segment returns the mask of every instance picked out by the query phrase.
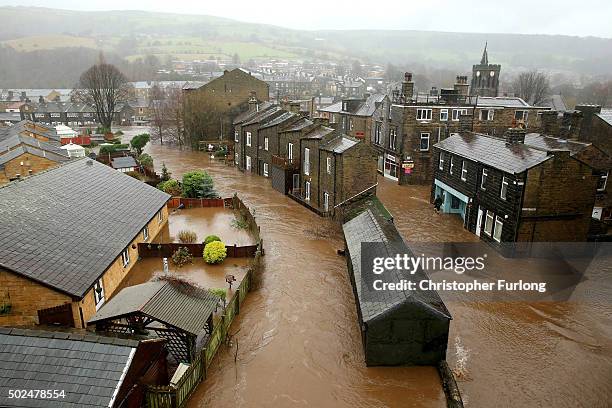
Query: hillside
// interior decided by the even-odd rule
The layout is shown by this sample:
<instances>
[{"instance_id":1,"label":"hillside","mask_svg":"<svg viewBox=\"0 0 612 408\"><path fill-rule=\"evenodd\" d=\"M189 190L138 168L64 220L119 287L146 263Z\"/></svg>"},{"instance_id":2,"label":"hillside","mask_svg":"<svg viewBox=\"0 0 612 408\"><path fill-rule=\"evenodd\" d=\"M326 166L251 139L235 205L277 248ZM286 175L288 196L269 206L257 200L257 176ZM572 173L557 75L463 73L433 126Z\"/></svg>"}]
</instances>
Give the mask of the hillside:
<instances>
[{"instance_id":1,"label":"hillside","mask_svg":"<svg viewBox=\"0 0 612 408\"><path fill-rule=\"evenodd\" d=\"M16 81L23 85L25 73L19 71L24 61L41 61L52 53L74 56L80 68L101 50L117 58L132 61L147 55L155 55L163 61L168 57L190 59L225 58L237 54L242 61L260 57L306 60L313 59L336 60L359 59L364 61L447 68L459 72L467 71L480 56L484 42L488 40L491 59L504 65L505 73L527 68L545 69L554 72L570 72L588 76L605 75L612 71L612 39L562 36L503 34L476 34L398 30L359 31L353 30L304 31L276 26L247 23L224 18L200 15L187 15L138 11L115 11L91 12L25 7L0 7L0 55L10 68L0 67L0 74L4 74L0 85ZM64 76L76 81L77 74L68 72ZM51 68L42 67L43 73Z\"/></svg>"}]
</instances>

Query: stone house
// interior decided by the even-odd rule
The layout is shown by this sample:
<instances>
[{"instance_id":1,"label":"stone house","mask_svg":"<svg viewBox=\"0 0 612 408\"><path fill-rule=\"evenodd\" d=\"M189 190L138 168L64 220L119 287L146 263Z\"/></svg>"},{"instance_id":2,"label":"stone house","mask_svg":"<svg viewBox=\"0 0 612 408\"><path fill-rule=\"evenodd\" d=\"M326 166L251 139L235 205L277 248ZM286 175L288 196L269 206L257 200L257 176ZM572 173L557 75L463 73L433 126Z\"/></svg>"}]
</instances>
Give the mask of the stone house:
<instances>
[{"instance_id":1,"label":"stone house","mask_svg":"<svg viewBox=\"0 0 612 408\"><path fill-rule=\"evenodd\" d=\"M90 159L84 158L71 161L55 168L0 186L0 216L3 220L3 227L0 231L0 300L5 312L0 317L0 325L35 325L42 320L46 323L59 323L80 328L113 295L138 259L137 243L153 241L168 220L167 200L171 197L157 189Z\"/></svg>"},{"instance_id":2,"label":"stone house","mask_svg":"<svg viewBox=\"0 0 612 408\"><path fill-rule=\"evenodd\" d=\"M503 138L469 132L454 135L434 145L434 155L436 162L431 193L432 202L438 197L443 198L442 211L459 215L463 219L464 227L495 247L502 250L505 243L532 242L586 241L592 214L598 177L594 173L593 168L574 153L588 146L570 147L562 141L536 134L526 135L525 129L509 129Z\"/></svg>"},{"instance_id":3,"label":"stone house","mask_svg":"<svg viewBox=\"0 0 612 408\"><path fill-rule=\"evenodd\" d=\"M53 128L27 121L23 121L10 127L0 128L0 185L16 179L37 173L58 165L69 160L69 155L60 146L59 137Z\"/></svg>"},{"instance_id":4,"label":"stone house","mask_svg":"<svg viewBox=\"0 0 612 408\"><path fill-rule=\"evenodd\" d=\"M94 106L88 104L73 102L48 102L41 99L38 103L30 102L23 104L20 108L21 120L28 120L54 126L62 124L68 126L87 126L96 125L98 121L96 110ZM113 116L113 123L117 125L130 125L133 123L134 111L128 103L117 104Z\"/></svg>"},{"instance_id":5,"label":"stone house","mask_svg":"<svg viewBox=\"0 0 612 408\"><path fill-rule=\"evenodd\" d=\"M235 164L243 171L245 167L246 150L245 152L246 142L245 135L243 131L243 124L249 121L261 112L268 110L274 106L268 102L259 103L255 98L251 98L249 101L247 110L241 113L234 118L232 123L234 130L234 144Z\"/></svg>"},{"instance_id":6,"label":"stone house","mask_svg":"<svg viewBox=\"0 0 612 408\"><path fill-rule=\"evenodd\" d=\"M361 140L342 134L330 127L322 126L317 126L303 137L300 141L300 190L293 190L291 194L304 204L322 214L334 214L336 208L351 199L363 194L375 192L376 182L376 155L372 147Z\"/></svg>"},{"instance_id":7,"label":"stone house","mask_svg":"<svg viewBox=\"0 0 612 408\"><path fill-rule=\"evenodd\" d=\"M272 157L279 154L280 150L279 137L279 130L284 127L289 126L300 119L299 115L292 112L285 111L271 120L262 124L257 131L258 145L258 160L257 173L265 177L270 177L271 173Z\"/></svg>"},{"instance_id":8,"label":"stone house","mask_svg":"<svg viewBox=\"0 0 612 408\"><path fill-rule=\"evenodd\" d=\"M271 108L264 111L257 112L255 116L241 124L241 132L240 137L241 151L243 155L238 166L242 170L259 174L263 174L263 166L264 162L260 159L264 141L261 138L259 133L260 127L282 115L286 112L277 106L272 106Z\"/></svg>"},{"instance_id":9,"label":"stone house","mask_svg":"<svg viewBox=\"0 0 612 408\"><path fill-rule=\"evenodd\" d=\"M318 113L319 117L326 119L331 123L339 123L338 129L348 136L363 140L367 143L371 143L370 135L372 134L374 121L375 112L384 104L388 97L382 94L366 94L364 98L346 98L329 106L319 109Z\"/></svg>"}]
</instances>

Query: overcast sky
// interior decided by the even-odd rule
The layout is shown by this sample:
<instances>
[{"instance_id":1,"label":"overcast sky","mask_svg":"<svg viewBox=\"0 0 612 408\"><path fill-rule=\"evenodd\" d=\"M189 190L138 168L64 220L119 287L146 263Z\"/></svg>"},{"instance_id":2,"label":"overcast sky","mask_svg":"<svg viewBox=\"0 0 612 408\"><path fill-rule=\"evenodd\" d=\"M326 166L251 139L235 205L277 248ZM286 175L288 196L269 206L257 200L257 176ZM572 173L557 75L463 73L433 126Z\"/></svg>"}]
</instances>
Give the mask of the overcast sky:
<instances>
[{"instance_id":1,"label":"overcast sky","mask_svg":"<svg viewBox=\"0 0 612 408\"><path fill-rule=\"evenodd\" d=\"M545 34L564 34L568 35L612 37L612 0L450 0L304 0L173 0L0 0L0 5L29 5L78 10L140 10L173 12L187 14L204 14L225 17L243 21L271 24L300 29L406 29L466 32Z\"/></svg>"}]
</instances>

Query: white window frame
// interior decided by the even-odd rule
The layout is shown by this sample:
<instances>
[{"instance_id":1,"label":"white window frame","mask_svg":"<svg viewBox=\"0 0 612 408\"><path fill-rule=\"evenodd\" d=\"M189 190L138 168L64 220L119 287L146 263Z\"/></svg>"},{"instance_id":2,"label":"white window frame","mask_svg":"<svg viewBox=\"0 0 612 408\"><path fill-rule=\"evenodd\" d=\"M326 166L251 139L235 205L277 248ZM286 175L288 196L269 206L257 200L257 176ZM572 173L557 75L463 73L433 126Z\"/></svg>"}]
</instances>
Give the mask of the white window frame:
<instances>
[{"instance_id":1,"label":"white window frame","mask_svg":"<svg viewBox=\"0 0 612 408\"><path fill-rule=\"evenodd\" d=\"M121 256L122 264L124 268L128 266L130 262L129 246L128 246L121 252Z\"/></svg>"},{"instance_id":2,"label":"white window frame","mask_svg":"<svg viewBox=\"0 0 612 408\"><path fill-rule=\"evenodd\" d=\"M444 152L441 151L440 153L439 160L439 170L444 170Z\"/></svg>"},{"instance_id":3,"label":"white window frame","mask_svg":"<svg viewBox=\"0 0 612 408\"><path fill-rule=\"evenodd\" d=\"M310 149L308 148L304 148L304 154L303 171L305 175L309 175L310 169Z\"/></svg>"},{"instance_id":4,"label":"white window frame","mask_svg":"<svg viewBox=\"0 0 612 408\"><path fill-rule=\"evenodd\" d=\"M264 140L264 150L267 151L269 150L269 141L268 137L265 137Z\"/></svg>"},{"instance_id":5,"label":"white window frame","mask_svg":"<svg viewBox=\"0 0 612 408\"><path fill-rule=\"evenodd\" d=\"M489 236L491 236L493 231L494 217L494 215L490 210L486 210L485 224L483 229L485 234Z\"/></svg>"},{"instance_id":6,"label":"white window frame","mask_svg":"<svg viewBox=\"0 0 612 408\"><path fill-rule=\"evenodd\" d=\"M598 192L602 192L606 190L608 178L609 176L609 171L602 175L600 176L600 180L603 179L603 187L597 189Z\"/></svg>"},{"instance_id":7,"label":"white window frame","mask_svg":"<svg viewBox=\"0 0 612 408\"><path fill-rule=\"evenodd\" d=\"M528 119L529 111L527 110L515 110L514 120L520 120L526 123ZM520 112L522 113L522 117L520 118L517 117L518 112Z\"/></svg>"},{"instance_id":8,"label":"white window frame","mask_svg":"<svg viewBox=\"0 0 612 408\"><path fill-rule=\"evenodd\" d=\"M96 311L105 303L105 298L104 287L102 278L99 278L94 284L93 291L95 307ZM98 292L98 288L100 289L99 294Z\"/></svg>"},{"instance_id":9,"label":"white window frame","mask_svg":"<svg viewBox=\"0 0 612 408\"><path fill-rule=\"evenodd\" d=\"M250 171L252 167L252 164L251 157L247 155L246 158L245 162L245 166L246 170Z\"/></svg>"},{"instance_id":10,"label":"white window frame","mask_svg":"<svg viewBox=\"0 0 612 408\"><path fill-rule=\"evenodd\" d=\"M263 175L264 177L268 177L269 173L269 167L268 163L263 162Z\"/></svg>"},{"instance_id":11,"label":"white window frame","mask_svg":"<svg viewBox=\"0 0 612 408\"><path fill-rule=\"evenodd\" d=\"M441 109L440 112L440 121L448 121L448 109Z\"/></svg>"},{"instance_id":12,"label":"white window frame","mask_svg":"<svg viewBox=\"0 0 612 408\"><path fill-rule=\"evenodd\" d=\"M398 147L396 145L397 143L397 128L395 127L391 127L389 130L389 148L393 150L394 150Z\"/></svg>"},{"instance_id":13,"label":"white window frame","mask_svg":"<svg viewBox=\"0 0 612 408\"><path fill-rule=\"evenodd\" d=\"M503 175L502 179L500 191L500 198L504 200L508 199L507 198L508 185L509 185L508 179L504 176Z\"/></svg>"},{"instance_id":14,"label":"white window frame","mask_svg":"<svg viewBox=\"0 0 612 408\"><path fill-rule=\"evenodd\" d=\"M479 120L482 121L492 121L494 117L494 110L492 109L481 109L479 115ZM486 111L486 115L483 119L483 115Z\"/></svg>"},{"instance_id":15,"label":"white window frame","mask_svg":"<svg viewBox=\"0 0 612 408\"><path fill-rule=\"evenodd\" d=\"M381 130L382 126L380 122L376 122L375 125L374 139L374 143L380 145L381 141Z\"/></svg>"},{"instance_id":16,"label":"white window frame","mask_svg":"<svg viewBox=\"0 0 612 408\"><path fill-rule=\"evenodd\" d=\"M291 162L293 159L293 143L289 142L288 145L287 152L288 150L288 158Z\"/></svg>"},{"instance_id":17,"label":"white window frame","mask_svg":"<svg viewBox=\"0 0 612 408\"><path fill-rule=\"evenodd\" d=\"M239 131L237 130L235 130L234 135L234 140L235 142L239 142Z\"/></svg>"},{"instance_id":18,"label":"white window frame","mask_svg":"<svg viewBox=\"0 0 612 408\"><path fill-rule=\"evenodd\" d=\"M496 216L495 219L495 223L493 231L493 239L498 242L501 242L501 236L503 229L503 220L500 216Z\"/></svg>"},{"instance_id":19,"label":"white window frame","mask_svg":"<svg viewBox=\"0 0 612 408\"><path fill-rule=\"evenodd\" d=\"M311 197L311 185L309 181L306 181L305 184L305 199L306 201L310 201Z\"/></svg>"},{"instance_id":20,"label":"white window frame","mask_svg":"<svg viewBox=\"0 0 612 408\"><path fill-rule=\"evenodd\" d=\"M463 160L462 163L461 176L461 180L463 181L467 181L467 174L468 172L467 168L467 164L466 160Z\"/></svg>"},{"instance_id":21,"label":"white window frame","mask_svg":"<svg viewBox=\"0 0 612 408\"><path fill-rule=\"evenodd\" d=\"M329 194L328 192L324 192L323 203L323 209L325 212L329 211Z\"/></svg>"},{"instance_id":22,"label":"white window frame","mask_svg":"<svg viewBox=\"0 0 612 408\"><path fill-rule=\"evenodd\" d=\"M420 146L419 144L420 151L429 151L430 147L430 136L431 136L430 132L421 132L420 135ZM423 141L426 140L427 142L427 146L424 150L423 145Z\"/></svg>"},{"instance_id":23,"label":"white window frame","mask_svg":"<svg viewBox=\"0 0 612 408\"><path fill-rule=\"evenodd\" d=\"M432 109L428 108L417 108L416 117L417 120L424 121L431 120L432 118Z\"/></svg>"},{"instance_id":24,"label":"white window frame","mask_svg":"<svg viewBox=\"0 0 612 408\"><path fill-rule=\"evenodd\" d=\"M149 229L147 224L142 230L143 241L146 242L149 240Z\"/></svg>"},{"instance_id":25,"label":"white window frame","mask_svg":"<svg viewBox=\"0 0 612 408\"><path fill-rule=\"evenodd\" d=\"M328 174L331 174L332 168L332 162L331 157L327 157L326 160L326 170Z\"/></svg>"},{"instance_id":26,"label":"white window frame","mask_svg":"<svg viewBox=\"0 0 612 408\"><path fill-rule=\"evenodd\" d=\"M486 190L486 188L485 184L487 180L488 176L488 170L487 168L483 168L482 170L480 187L482 190Z\"/></svg>"},{"instance_id":27,"label":"white window frame","mask_svg":"<svg viewBox=\"0 0 612 408\"><path fill-rule=\"evenodd\" d=\"M239 163L239 156L238 152L235 152L235 164L238 165Z\"/></svg>"},{"instance_id":28,"label":"white window frame","mask_svg":"<svg viewBox=\"0 0 612 408\"><path fill-rule=\"evenodd\" d=\"M468 110L466 109L453 109L452 112L452 121L459 121L461 115L465 115L468 114Z\"/></svg>"},{"instance_id":29,"label":"white window frame","mask_svg":"<svg viewBox=\"0 0 612 408\"><path fill-rule=\"evenodd\" d=\"M251 132L246 132L246 146L247 146L251 147L252 141L252 136Z\"/></svg>"},{"instance_id":30,"label":"white window frame","mask_svg":"<svg viewBox=\"0 0 612 408\"><path fill-rule=\"evenodd\" d=\"M454 165L454 156L451 155L450 159L449 172L450 175L453 175Z\"/></svg>"},{"instance_id":31,"label":"white window frame","mask_svg":"<svg viewBox=\"0 0 612 408\"><path fill-rule=\"evenodd\" d=\"M162 223L163 221L163 210L160 210L157 215L158 223Z\"/></svg>"}]
</instances>

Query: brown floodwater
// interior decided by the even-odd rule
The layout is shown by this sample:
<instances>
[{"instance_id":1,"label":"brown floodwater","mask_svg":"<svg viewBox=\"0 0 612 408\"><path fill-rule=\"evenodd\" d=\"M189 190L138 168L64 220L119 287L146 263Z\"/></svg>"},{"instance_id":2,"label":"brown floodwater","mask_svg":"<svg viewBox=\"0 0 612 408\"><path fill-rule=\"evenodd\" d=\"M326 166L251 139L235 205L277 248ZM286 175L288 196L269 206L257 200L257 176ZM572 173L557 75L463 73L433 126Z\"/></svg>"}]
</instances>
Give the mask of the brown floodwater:
<instances>
[{"instance_id":1,"label":"brown floodwater","mask_svg":"<svg viewBox=\"0 0 612 408\"><path fill-rule=\"evenodd\" d=\"M199 386L188 404L193 407L445 407L445 400L436 370L428 367L365 368L354 301L344 259L335 253L342 245L340 229L272 189L268 179L243 174L236 169L210 159L205 153L179 150L173 147L151 145L145 150L154 157L158 169L163 160L176 177L195 168L206 169L212 175L219 192L225 197L237 192L246 204L254 208L265 244L264 270L256 289L250 293L230 331L235 341L231 350L223 348L210 369L209 378ZM587 280L580 284L568 302L471 302L446 300L453 317L447 359L458 377L458 383L467 407L609 407L612 400L612 313L610 306L610 287L597 286ZM476 237L462 228L460 220L454 216L434 214L428 202L429 188L399 186L381 178L377 194L394 216L396 224L407 241L475 241ZM594 267L597 273L612 274L612 262L606 260Z\"/></svg>"}]
</instances>

